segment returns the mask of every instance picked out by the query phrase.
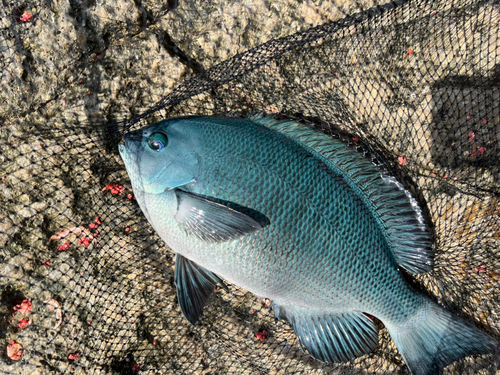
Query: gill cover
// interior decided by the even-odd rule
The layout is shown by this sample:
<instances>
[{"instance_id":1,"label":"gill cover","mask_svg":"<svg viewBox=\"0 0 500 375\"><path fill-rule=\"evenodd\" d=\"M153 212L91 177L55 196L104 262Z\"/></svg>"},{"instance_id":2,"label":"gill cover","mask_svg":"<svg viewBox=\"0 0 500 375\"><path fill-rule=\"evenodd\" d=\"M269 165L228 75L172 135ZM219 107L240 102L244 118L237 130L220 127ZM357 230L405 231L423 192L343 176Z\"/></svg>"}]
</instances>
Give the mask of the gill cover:
<instances>
[{"instance_id":1,"label":"gill cover","mask_svg":"<svg viewBox=\"0 0 500 375\"><path fill-rule=\"evenodd\" d=\"M194 181L196 173L199 156L198 150L201 145L197 130L189 122L181 120L169 121L167 120L127 134L124 138L124 144L119 146L119 150L134 187L146 193L157 194L182 186Z\"/></svg>"}]
</instances>

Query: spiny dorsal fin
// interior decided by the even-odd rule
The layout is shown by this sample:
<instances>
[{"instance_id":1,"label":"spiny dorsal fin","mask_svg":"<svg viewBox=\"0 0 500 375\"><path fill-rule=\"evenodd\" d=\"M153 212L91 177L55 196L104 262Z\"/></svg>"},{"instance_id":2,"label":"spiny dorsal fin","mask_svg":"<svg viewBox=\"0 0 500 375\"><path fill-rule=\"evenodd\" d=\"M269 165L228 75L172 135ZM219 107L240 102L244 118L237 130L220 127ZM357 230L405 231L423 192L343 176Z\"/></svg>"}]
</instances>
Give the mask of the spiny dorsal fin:
<instances>
[{"instance_id":1,"label":"spiny dorsal fin","mask_svg":"<svg viewBox=\"0 0 500 375\"><path fill-rule=\"evenodd\" d=\"M277 120L272 117L264 117L259 114L250 118L253 122L263 125L299 142L312 152L324 158L335 169L342 173L350 185L359 195L368 206L382 227L384 233L399 266L414 274L424 273L432 270L434 253L432 237L421 210L416 200L408 190L392 176L381 173L377 166L358 152L343 142L327 135L313 130L305 125L295 121L283 120Z\"/></svg>"}]
</instances>

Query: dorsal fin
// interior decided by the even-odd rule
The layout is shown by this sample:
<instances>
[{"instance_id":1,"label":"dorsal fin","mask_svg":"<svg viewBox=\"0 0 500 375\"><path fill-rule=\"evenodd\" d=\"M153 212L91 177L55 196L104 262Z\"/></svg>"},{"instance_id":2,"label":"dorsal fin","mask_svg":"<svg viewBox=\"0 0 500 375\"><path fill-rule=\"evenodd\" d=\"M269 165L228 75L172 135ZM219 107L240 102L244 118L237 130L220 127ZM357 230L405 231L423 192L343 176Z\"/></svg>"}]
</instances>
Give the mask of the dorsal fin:
<instances>
[{"instance_id":1,"label":"dorsal fin","mask_svg":"<svg viewBox=\"0 0 500 375\"><path fill-rule=\"evenodd\" d=\"M250 116L250 120L274 130L298 142L314 153L326 160L332 167L344 175L348 183L358 194L368 206L380 225L399 266L413 274L425 273L432 270L434 254L432 236L421 209L416 200L406 188L392 176L381 173L377 166L358 152L340 140L314 130L305 125L295 121L284 120L277 120L271 116L263 118L261 114L254 116Z\"/></svg>"}]
</instances>

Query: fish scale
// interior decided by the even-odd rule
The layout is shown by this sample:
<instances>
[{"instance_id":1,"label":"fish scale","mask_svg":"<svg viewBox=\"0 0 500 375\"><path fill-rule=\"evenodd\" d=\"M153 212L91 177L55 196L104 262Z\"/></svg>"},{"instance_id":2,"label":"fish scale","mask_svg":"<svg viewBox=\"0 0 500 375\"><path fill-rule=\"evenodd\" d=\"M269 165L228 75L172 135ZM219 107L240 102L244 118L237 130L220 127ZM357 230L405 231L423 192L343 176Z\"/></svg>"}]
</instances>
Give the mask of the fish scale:
<instances>
[{"instance_id":1,"label":"fish scale","mask_svg":"<svg viewBox=\"0 0 500 375\"><path fill-rule=\"evenodd\" d=\"M213 154L222 154L222 156L202 155L204 168L199 180L208 181L204 186L199 186L194 192L203 195L216 196L224 200L233 201L236 195L243 195L237 190L239 186L246 186L246 198L235 202L245 206L249 201L261 200L261 204L253 208L264 213L272 212L271 220L276 227L292 228L309 225L309 235L294 239L295 245L289 250L302 261L292 262L282 259L289 265L288 273L282 277L287 278L300 272L306 276L315 271L316 264L326 260L323 253L340 254L329 263L332 269L348 269L354 266L358 268L360 273L364 267L356 257L363 257L362 250L355 255L346 249L364 243L366 248L384 244L371 216L366 213L367 209L362 206L360 200L353 201L351 192L347 184L329 184L324 180L342 177L326 173L320 168L310 169L315 164L311 158L298 158L294 149L286 148L274 140L263 147L268 152L262 152L251 162L254 172L253 176L260 176L254 181L249 174L238 166L249 159L244 150L239 149L237 153L226 155L230 151L217 149ZM271 259L275 256L275 252L265 252L258 262L240 262L237 256L226 259L225 266L237 268L241 272L229 281L238 282L246 289L253 290L259 295L269 296L280 291L268 290L259 290L262 279L277 273L269 265ZM337 310L339 305L360 309L356 306L351 306L353 300L359 300L351 278L347 278L340 288L347 288L341 300L330 300L325 298L324 291L329 281L323 280L307 285L304 280L300 281L302 293L297 293L297 288L293 289L294 303L310 299L311 295L317 295L319 299L306 302L315 305L329 305L328 309ZM395 276L378 279L377 267L365 271L362 278L358 277L357 283L367 284L370 293L379 294L377 285L388 283L387 291L399 290L392 280ZM333 221L338 221L337 231L341 235L330 239L329 247L317 246L316 234L329 231L323 227ZM360 220L367 229L362 239L354 239L349 233L349 221ZM217 257L221 252L218 247L212 250L203 243L199 243L199 251L204 252L205 257L198 262L205 265L208 259ZM314 204L308 204L312 202L323 202L323 209L315 213L289 212L289 206L306 207L310 212ZM204 137L208 143L224 144L223 140L218 139L216 131L207 131ZM365 302L363 308L371 314L381 316L378 306L370 306ZM317 187L329 187L330 191L320 188L321 195L335 199L315 199ZM325 214L325 208L340 206L347 208L343 215L339 210L330 210ZM300 249L310 248L307 258L297 256ZM266 142L265 134L254 132L258 142ZM376 301L389 301L402 299L386 295ZM295 161L293 169L284 168L286 159ZM210 269L220 276L227 272L221 267ZM291 189L282 189L274 180L282 181ZM253 248L266 248L265 244L256 243ZM348 243L340 244L341 238L351 239ZM274 153L281 155L279 159L271 158ZM244 243L241 253L249 251ZM261 180L267 181L268 186L261 186ZM329 216L328 220L320 219L323 214ZM399 317L405 316L400 312L395 312ZM291 193L282 195L283 190ZM339 248L345 251L331 251ZM394 265L393 274L397 273ZM279 301L281 296L273 299ZM204 176L211 176L210 180Z\"/></svg>"},{"instance_id":2,"label":"fish scale","mask_svg":"<svg viewBox=\"0 0 500 375\"><path fill-rule=\"evenodd\" d=\"M377 343L376 327L364 313L376 316L385 324L413 375L428 375L442 372L444 366L469 354L490 352L497 343L487 335L443 309L408 285L400 273L398 265L414 273L423 273L432 267L432 240L420 208L410 193L399 183L347 145L298 123L254 116L250 119L200 117L166 120L127 135L119 149L130 177L137 201L154 229L176 254L175 280L181 309L188 320L194 325L214 287L222 278L262 297L271 298L276 317L286 319L296 332L300 342L313 357L328 362L346 361L373 350Z\"/></svg>"}]
</instances>

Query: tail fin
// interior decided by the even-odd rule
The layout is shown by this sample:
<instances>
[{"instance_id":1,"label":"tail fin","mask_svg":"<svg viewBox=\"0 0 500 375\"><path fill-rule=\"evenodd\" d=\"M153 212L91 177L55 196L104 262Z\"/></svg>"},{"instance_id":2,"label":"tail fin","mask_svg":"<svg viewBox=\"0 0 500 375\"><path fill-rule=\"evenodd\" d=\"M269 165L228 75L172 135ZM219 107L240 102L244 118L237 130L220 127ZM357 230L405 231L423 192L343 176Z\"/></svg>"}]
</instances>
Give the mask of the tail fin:
<instances>
[{"instance_id":1,"label":"tail fin","mask_svg":"<svg viewBox=\"0 0 500 375\"><path fill-rule=\"evenodd\" d=\"M403 357L408 367L413 375L429 375L442 374L444 367L457 360L473 354L482 354L489 353L497 349L499 345L497 341L470 324L426 298L416 314L407 321L399 325L386 325L392 338Z\"/></svg>"}]
</instances>

